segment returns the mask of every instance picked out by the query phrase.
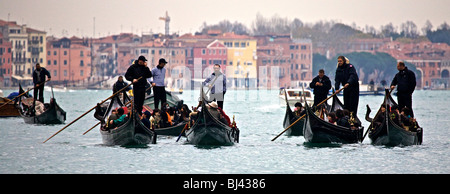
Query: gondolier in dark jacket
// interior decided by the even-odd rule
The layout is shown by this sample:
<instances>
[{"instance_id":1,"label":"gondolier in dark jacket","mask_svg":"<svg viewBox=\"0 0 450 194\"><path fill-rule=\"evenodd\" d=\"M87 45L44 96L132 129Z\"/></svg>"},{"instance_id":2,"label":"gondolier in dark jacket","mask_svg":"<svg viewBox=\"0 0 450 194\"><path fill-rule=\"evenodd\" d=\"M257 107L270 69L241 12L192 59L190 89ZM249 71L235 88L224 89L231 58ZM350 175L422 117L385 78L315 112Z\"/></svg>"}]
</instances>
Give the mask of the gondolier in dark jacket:
<instances>
[{"instance_id":1,"label":"gondolier in dark jacket","mask_svg":"<svg viewBox=\"0 0 450 194\"><path fill-rule=\"evenodd\" d=\"M138 114L141 115L142 113L143 105L145 98L145 93L147 81L146 78L148 78L152 77L152 74L150 70L147 66L147 59L143 56L139 56L139 57L136 64L136 62L128 68L126 74L125 73L125 78L133 83L133 86L134 106ZM139 80L137 80L141 77L143 77Z\"/></svg>"},{"instance_id":2,"label":"gondolier in dark jacket","mask_svg":"<svg viewBox=\"0 0 450 194\"><path fill-rule=\"evenodd\" d=\"M39 101L43 103L44 103L44 97L43 97L45 81L45 76L47 76L47 81L49 81L51 80L51 76L50 74L45 68L41 67L39 63L37 63L35 67L36 67L32 74L33 76L33 82L35 87L34 92L34 99L37 100L38 93L39 91Z\"/></svg>"},{"instance_id":3,"label":"gondolier in dark jacket","mask_svg":"<svg viewBox=\"0 0 450 194\"><path fill-rule=\"evenodd\" d=\"M344 99L344 107L355 115L357 114L358 105L359 101L359 84L358 80L359 80L355 67L348 61L348 59L343 56L338 56L338 66L336 70L335 81L335 90L339 90L341 83L345 88L343 93Z\"/></svg>"},{"instance_id":4,"label":"gondolier in dark jacket","mask_svg":"<svg viewBox=\"0 0 450 194\"><path fill-rule=\"evenodd\" d=\"M223 110L224 96L226 92L226 78L225 74L220 71L220 65L215 63L214 68L214 72L208 77L206 79L203 83L203 86L208 86L211 94L211 100L216 101L217 101L218 107L222 108Z\"/></svg>"},{"instance_id":5,"label":"gondolier in dark jacket","mask_svg":"<svg viewBox=\"0 0 450 194\"><path fill-rule=\"evenodd\" d=\"M161 109L163 104L167 102L167 100L165 88L165 79L166 69L163 67L168 63L164 58L160 58L162 59L159 59L158 65L151 70L153 75L153 80L151 83L152 87L153 85L154 99L154 106L157 110L159 106L159 102L161 102Z\"/></svg>"},{"instance_id":6,"label":"gondolier in dark jacket","mask_svg":"<svg viewBox=\"0 0 450 194\"><path fill-rule=\"evenodd\" d=\"M330 89L331 89L331 82L328 76L326 76L324 70L320 68L318 76L315 77L310 84L310 88L313 88L314 90L314 105L312 106L316 106L321 102L326 99Z\"/></svg>"},{"instance_id":7,"label":"gondolier in dark jacket","mask_svg":"<svg viewBox=\"0 0 450 194\"><path fill-rule=\"evenodd\" d=\"M416 80L415 73L408 69L403 62L402 63L401 61L397 63L397 68L399 72L396 74L391 83L391 89L394 89L397 85L397 95L398 105L400 110L404 108L402 107L407 107L411 112L411 116L414 117L414 115L412 107L412 95L415 89L416 85Z\"/></svg>"}]
</instances>

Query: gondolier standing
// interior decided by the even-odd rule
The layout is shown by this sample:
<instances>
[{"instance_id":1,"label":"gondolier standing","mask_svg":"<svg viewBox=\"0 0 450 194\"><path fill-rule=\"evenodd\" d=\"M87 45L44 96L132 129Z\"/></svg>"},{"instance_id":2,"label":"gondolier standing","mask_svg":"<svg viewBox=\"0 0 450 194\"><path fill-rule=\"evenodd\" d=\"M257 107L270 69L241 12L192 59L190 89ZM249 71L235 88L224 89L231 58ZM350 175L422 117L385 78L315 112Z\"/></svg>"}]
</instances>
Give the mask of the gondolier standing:
<instances>
[{"instance_id":1,"label":"gondolier standing","mask_svg":"<svg viewBox=\"0 0 450 194\"><path fill-rule=\"evenodd\" d=\"M225 74L220 71L220 65L215 63L214 68L214 72L203 82L203 86L208 86L211 94L211 100L216 101L217 101L218 106L223 110L224 96L226 92L226 78Z\"/></svg>"},{"instance_id":2,"label":"gondolier standing","mask_svg":"<svg viewBox=\"0 0 450 194\"><path fill-rule=\"evenodd\" d=\"M328 76L326 76L324 70L320 68L318 76L315 77L310 84L310 88L313 88L314 90L314 105L312 106L316 106L321 102L326 99L330 89L331 89L331 82Z\"/></svg>"},{"instance_id":3,"label":"gondolier standing","mask_svg":"<svg viewBox=\"0 0 450 194\"><path fill-rule=\"evenodd\" d=\"M148 78L152 77L152 74L150 70L147 66L147 59L143 56L139 56L137 64L136 62L128 68L126 74L125 73L125 78L133 83L133 92L135 109L140 116L142 113L143 105L145 98L145 93L147 81L146 78ZM141 77L143 77L139 80L137 80Z\"/></svg>"},{"instance_id":4,"label":"gondolier standing","mask_svg":"<svg viewBox=\"0 0 450 194\"><path fill-rule=\"evenodd\" d=\"M355 116L357 113L359 98L359 84L358 80L359 80L355 67L343 56L338 56L338 66L336 70L335 81L335 90L339 90L341 83L345 88L343 93L344 105L345 109L347 109L351 112L353 112Z\"/></svg>"},{"instance_id":5,"label":"gondolier standing","mask_svg":"<svg viewBox=\"0 0 450 194\"><path fill-rule=\"evenodd\" d=\"M166 69L163 67L168 63L164 58L160 58L157 66L151 70L153 75L153 80L151 83L153 87L154 97L154 105L155 109L158 109L159 102L161 102L161 107L166 102L167 102L166 96L165 85L165 79Z\"/></svg>"},{"instance_id":6,"label":"gondolier standing","mask_svg":"<svg viewBox=\"0 0 450 194\"><path fill-rule=\"evenodd\" d=\"M34 92L34 99L37 100L38 93L39 91L39 101L43 103L44 103L44 97L43 97L45 81L45 76L47 76L47 81L49 81L51 80L51 76L50 74L45 68L41 67L39 63L37 63L35 67L37 68L33 71L33 82L35 87Z\"/></svg>"},{"instance_id":7,"label":"gondolier standing","mask_svg":"<svg viewBox=\"0 0 450 194\"><path fill-rule=\"evenodd\" d=\"M415 73L407 68L404 63L404 62L398 62L397 64L397 68L399 72L396 74L391 83L391 89L394 89L396 85L397 87L397 97L399 109L400 110L404 107L410 108L411 112L411 116L414 117L412 106L412 95L415 89L416 85L416 80Z\"/></svg>"}]
</instances>

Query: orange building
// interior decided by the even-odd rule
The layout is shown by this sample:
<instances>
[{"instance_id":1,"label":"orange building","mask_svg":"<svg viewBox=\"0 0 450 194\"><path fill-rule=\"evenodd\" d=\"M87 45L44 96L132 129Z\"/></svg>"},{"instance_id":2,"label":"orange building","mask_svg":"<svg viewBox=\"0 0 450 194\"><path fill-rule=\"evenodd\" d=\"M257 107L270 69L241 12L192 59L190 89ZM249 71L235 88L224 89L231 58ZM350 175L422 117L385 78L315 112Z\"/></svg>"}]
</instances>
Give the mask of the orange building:
<instances>
[{"instance_id":1,"label":"orange building","mask_svg":"<svg viewBox=\"0 0 450 194\"><path fill-rule=\"evenodd\" d=\"M399 61L405 61L413 64L420 71L419 75L416 75L418 88L428 89L447 89L449 84L450 58L450 46L444 43L432 43L428 41L425 41L417 43L401 43L397 41L392 41L382 46L379 51L388 53Z\"/></svg>"},{"instance_id":2,"label":"orange building","mask_svg":"<svg viewBox=\"0 0 450 194\"><path fill-rule=\"evenodd\" d=\"M0 87L11 86L12 82L11 78L12 72L12 66L11 53L12 43L6 40L3 36L1 32L0 33Z\"/></svg>"},{"instance_id":3,"label":"orange building","mask_svg":"<svg viewBox=\"0 0 450 194\"><path fill-rule=\"evenodd\" d=\"M54 82L65 85L83 80L91 76L91 51L88 46L87 41L74 37L70 38L64 38L58 39L48 38L47 49L47 56L46 69L51 73L52 79Z\"/></svg>"}]
</instances>

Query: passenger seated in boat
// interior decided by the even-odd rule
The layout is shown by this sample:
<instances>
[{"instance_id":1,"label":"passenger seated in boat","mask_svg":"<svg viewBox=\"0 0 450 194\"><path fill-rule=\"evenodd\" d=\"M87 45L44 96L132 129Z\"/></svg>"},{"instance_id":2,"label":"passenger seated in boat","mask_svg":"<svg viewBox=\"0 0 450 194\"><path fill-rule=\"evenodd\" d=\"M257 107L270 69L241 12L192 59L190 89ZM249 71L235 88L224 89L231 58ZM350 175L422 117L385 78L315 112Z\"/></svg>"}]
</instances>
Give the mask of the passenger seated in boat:
<instances>
[{"instance_id":1,"label":"passenger seated in boat","mask_svg":"<svg viewBox=\"0 0 450 194\"><path fill-rule=\"evenodd\" d=\"M188 122L189 120L189 115L191 112L186 104L183 104L179 112L180 112L180 115L178 121L179 123L184 121Z\"/></svg>"},{"instance_id":2,"label":"passenger seated in boat","mask_svg":"<svg viewBox=\"0 0 450 194\"><path fill-rule=\"evenodd\" d=\"M154 109L153 112L153 114L151 118L150 117L150 122L151 122L153 127L156 128L160 128L161 126L162 119L161 118L161 113L159 109Z\"/></svg>"},{"instance_id":3,"label":"passenger seated in boat","mask_svg":"<svg viewBox=\"0 0 450 194\"><path fill-rule=\"evenodd\" d=\"M337 118L335 113L334 112L330 112L327 116L328 122L329 122L336 125L336 122Z\"/></svg>"},{"instance_id":4,"label":"passenger seated in boat","mask_svg":"<svg viewBox=\"0 0 450 194\"><path fill-rule=\"evenodd\" d=\"M350 127L350 123L348 122L349 118L348 116L344 115L344 111L340 109L336 111L336 116L337 118L336 123L337 125L349 128Z\"/></svg>"},{"instance_id":5,"label":"passenger seated in boat","mask_svg":"<svg viewBox=\"0 0 450 194\"><path fill-rule=\"evenodd\" d=\"M409 108L405 107L404 108L403 107L400 115L402 124L404 128L409 131L417 131L417 128L419 128L418 123L417 125L416 119L411 117L411 112Z\"/></svg>"},{"instance_id":6,"label":"passenger seated in boat","mask_svg":"<svg viewBox=\"0 0 450 194\"><path fill-rule=\"evenodd\" d=\"M398 105L395 105L391 107L390 116L394 123L399 126L402 127L403 127L403 125L401 121L400 113L398 109Z\"/></svg>"},{"instance_id":7,"label":"passenger seated in boat","mask_svg":"<svg viewBox=\"0 0 450 194\"><path fill-rule=\"evenodd\" d=\"M44 111L45 113L45 107L44 103L40 102L41 101L36 100L35 105L35 116L37 116L43 113Z\"/></svg>"},{"instance_id":8,"label":"passenger seated in boat","mask_svg":"<svg viewBox=\"0 0 450 194\"><path fill-rule=\"evenodd\" d=\"M232 125L231 121L229 117L223 110L223 108L222 110L219 106L218 109L220 113L226 121L226 124L231 127L232 127Z\"/></svg>"},{"instance_id":9,"label":"passenger seated in boat","mask_svg":"<svg viewBox=\"0 0 450 194\"><path fill-rule=\"evenodd\" d=\"M208 104L207 105L208 110L211 114L214 117L223 123L227 125L229 125L224 117L220 112L218 109L219 108L217 103L213 101L214 102L212 102Z\"/></svg>"},{"instance_id":10,"label":"passenger seated in boat","mask_svg":"<svg viewBox=\"0 0 450 194\"><path fill-rule=\"evenodd\" d=\"M171 121L172 121L172 125L176 125L177 124L179 119L179 115L176 113L178 112L175 107L171 107L168 109L168 113Z\"/></svg>"},{"instance_id":11,"label":"passenger seated in boat","mask_svg":"<svg viewBox=\"0 0 450 194\"><path fill-rule=\"evenodd\" d=\"M384 121L385 116L386 112L386 105L384 104L382 104L380 110L381 108L381 112L376 115L377 116L373 119L371 119L366 113L366 120L372 123L373 125L372 131L373 130L374 130L380 126Z\"/></svg>"},{"instance_id":12,"label":"passenger seated in boat","mask_svg":"<svg viewBox=\"0 0 450 194\"><path fill-rule=\"evenodd\" d=\"M111 113L107 120L105 128L106 130L114 128L114 124L109 124L112 123L110 122L119 118L117 114L117 110L115 109L114 108L111 112Z\"/></svg>"},{"instance_id":13,"label":"passenger seated in boat","mask_svg":"<svg viewBox=\"0 0 450 194\"><path fill-rule=\"evenodd\" d=\"M316 109L316 113L315 111L316 116L317 116L323 120L325 119L324 115L328 113L324 104L319 105Z\"/></svg>"},{"instance_id":14,"label":"passenger seated in boat","mask_svg":"<svg viewBox=\"0 0 450 194\"><path fill-rule=\"evenodd\" d=\"M151 113L149 111L145 111L144 114L141 115L141 121L148 129L152 129L151 126L150 120L149 120L151 116Z\"/></svg>"},{"instance_id":15,"label":"passenger seated in boat","mask_svg":"<svg viewBox=\"0 0 450 194\"><path fill-rule=\"evenodd\" d=\"M111 119L109 123L109 124L113 126L110 128L114 127L117 127L124 123L125 119L127 115L125 114L124 113L124 109L122 108L118 108L117 113L118 118L113 120Z\"/></svg>"},{"instance_id":16,"label":"passenger seated in boat","mask_svg":"<svg viewBox=\"0 0 450 194\"><path fill-rule=\"evenodd\" d=\"M170 116L168 112L169 106L167 103L163 103L161 110L161 114L162 122L160 126L162 128L170 127L172 125L172 121Z\"/></svg>"},{"instance_id":17,"label":"passenger seated in boat","mask_svg":"<svg viewBox=\"0 0 450 194\"><path fill-rule=\"evenodd\" d=\"M303 105L299 102L295 103L295 105L294 112L295 116L299 117L304 115L306 112L306 111L303 107Z\"/></svg>"}]
</instances>

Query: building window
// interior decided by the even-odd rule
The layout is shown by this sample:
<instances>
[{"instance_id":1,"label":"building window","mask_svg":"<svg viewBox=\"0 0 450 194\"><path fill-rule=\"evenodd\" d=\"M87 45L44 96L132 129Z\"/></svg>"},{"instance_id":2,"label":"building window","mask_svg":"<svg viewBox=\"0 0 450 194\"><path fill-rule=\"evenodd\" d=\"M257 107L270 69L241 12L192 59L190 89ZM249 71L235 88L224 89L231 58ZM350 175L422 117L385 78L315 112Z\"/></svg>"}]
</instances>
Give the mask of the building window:
<instances>
[{"instance_id":1,"label":"building window","mask_svg":"<svg viewBox=\"0 0 450 194\"><path fill-rule=\"evenodd\" d=\"M54 55L56 56L57 55L57 51L54 51Z\"/></svg>"},{"instance_id":2,"label":"building window","mask_svg":"<svg viewBox=\"0 0 450 194\"><path fill-rule=\"evenodd\" d=\"M55 77L56 75L57 77L57 70L52 71L55 73L53 73Z\"/></svg>"},{"instance_id":3,"label":"building window","mask_svg":"<svg viewBox=\"0 0 450 194\"><path fill-rule=\"evenodd\" d=\"M64 51L64 55L67 55L67 51Z\"/></svg>"},{"instance_id":4,"label":"building window","mask_svg":"<svg viewBox=\"0 0 450 194\"><path fill-rule=\"evenodd\" d=\"M244 48L246 47L246 42L241 42L241 47Z\"/></svg>"},{"instance_id":5,"label":"building window","mask_svg":"<svg viewBox=\"0 0 450 194\"><path fill-rule=\"evenodd\" d=\"M80 66L84 66L84 61L82 60L80 60Z\"/></svg>"},{"instance_id":6,"label":"building window","mask_svg":"<svg viewBox=\"0 0 450 194\"><path fill-rule=\"evenodd\" d=\"M64 60L64 65L67 65L67 60Z\"/></svg>"},{"instance_id":7,"label":"building window","mask_svg":"<svg viewBox=\"0 0 450 194\"><path fill-rule=\"evenodd\" d=\"M205 55L206 54L206 50L204 49L202 49L202 55Z\"/></svg>"},{"instance_id":8,"label":"building window","mask_svg":"<svg viewBox=\"0 0 450 194\"><path fill-rule=\"evenodd\" d=\"M82 51L80 51L80 57L83 57L84 56L84 52Z\"/></svg>"},{"instance_id":9,"label":"building window","mask_svg":"<svg viewBox=\"0 0 450 194\"><path fill-rule=\"evenodd\" d=\"M64 70L64 76L67 77L67 70Z\"/></svg>"},{"instance_id":10,"label":"building window","mask_svg":"<svg viewBox=\"0 0 450 194\"><path fill-rule=\"evenodd\" d=\"M54 65L57 65L57 60L54 60Z\"/></svg>"},{"instance_id":11,"label":"building window","mask_svg":"<svg viewBox=\"0 0 450 194\"><path fill-rule=\"evenodd\" d=\"M239 42L235 42L234 45L234 47L239 47Z\"/></svg>"},{"instance_id":12,"label":"building window","mask_svg":"<svg viewBox=\"0 0 450 194\"><path fill-rule=\"evenodd\" d=\"M80 76L84 76L84 71L82 70L80 70Z\"/></svg>"},{"instance_id":13,"label":"building window","mask_svg":"<svg viewBox=\"0 0 450 194\"><path fill-rule=\"evenodd\" d=\"M146 53L148 53L148 49L141 49L141 54Z\"/></svg>"},{"instance_id":14,"label":"building window","mask_svg":"<svg viewBox=\"0 0 450 194\"><path fill-rule=\"evenodd\" d=\"M306 50L307 48L307 46L306 45L302 45L301 48L301 50Z\"/></svg>"}]
</instances>

